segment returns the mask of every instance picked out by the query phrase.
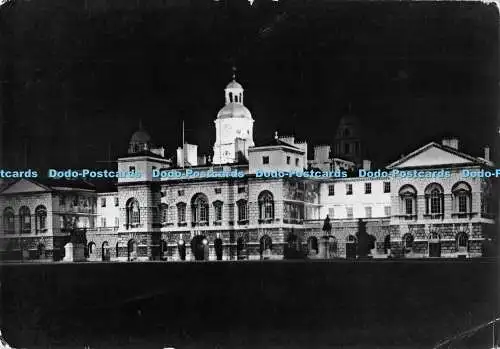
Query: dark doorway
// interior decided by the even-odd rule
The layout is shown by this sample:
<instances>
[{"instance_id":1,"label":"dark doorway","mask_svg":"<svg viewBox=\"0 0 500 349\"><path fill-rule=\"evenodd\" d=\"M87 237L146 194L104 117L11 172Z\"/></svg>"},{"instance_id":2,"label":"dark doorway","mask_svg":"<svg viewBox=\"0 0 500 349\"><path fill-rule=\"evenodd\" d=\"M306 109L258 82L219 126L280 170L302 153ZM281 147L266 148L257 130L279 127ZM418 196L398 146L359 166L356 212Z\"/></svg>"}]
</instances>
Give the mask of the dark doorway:
<instances>
[{"instance_id":1,"label":"dark doorway","mask_svg":"<svg viewBox=\"0 0 500 349\"><path fill-rule=\"evenodd\" d=\"M196 260L202 261L203 260L208 260L208 241L205 236L199 235L193 238L191 242L191 246L192 252Z\"/></svg>"},{"instance_id":2,"label":"dark doorway","mask_svg":"<svg viewBox=\"0 0 500 349\"><path fill-rule=\"evenodd\" d=\"M430 242L429 245L429 257L440 257L441 255L441 246L440 242Z\"/></svg>"},{"instance_id":3,"label":"dark doorway","mask_svg":"<svg viewBox=\"0 0 500 349\"><path fill-rule=\"evenodd\" d=\"M351 235L349 235L347 239L346 246L346 258L349 259L356 259L356 254L357 246L355 237Z\"/></svg>"},{"instance_id":4,"label":"dark doorway","mask_svg":"<svg viewBox=\"0 0 500 349\"><path fill-rule=\"evenodd\" d=\"M216 255L216 259L218 260L222 260L223 254L223 243L222 239L218 238L214 240L214 247Z\"/></svg>"},{"instance_id":5,"label":"dark doorway","mask_svg":"<svg viewBox=\"0 0 500 349\"><path fill-rule=\"evenodd\" d=\"M246 258L246 248L245 239L242 237L241 237L237 239L237 259L240 260L245 260Z\"/></svg>"}]
</instances>

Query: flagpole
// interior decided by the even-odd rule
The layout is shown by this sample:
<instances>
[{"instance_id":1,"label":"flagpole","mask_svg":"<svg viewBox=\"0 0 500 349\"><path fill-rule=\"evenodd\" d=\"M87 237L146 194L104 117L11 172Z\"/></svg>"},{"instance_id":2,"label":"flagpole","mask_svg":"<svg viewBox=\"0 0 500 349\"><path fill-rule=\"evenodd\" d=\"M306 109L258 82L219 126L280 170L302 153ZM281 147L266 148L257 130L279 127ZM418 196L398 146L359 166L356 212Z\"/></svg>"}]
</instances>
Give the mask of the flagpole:
<instances>
[{"instance_id":1,"label":"flagpole","mask_svg":"<svg viewBox=\"0 0 500 349\"><path fill-rule=\"evenodd\" d=\"M185 166L185 129L184 120L182 120L182 168L186 167Z\"/></svg>"}]
</instances>

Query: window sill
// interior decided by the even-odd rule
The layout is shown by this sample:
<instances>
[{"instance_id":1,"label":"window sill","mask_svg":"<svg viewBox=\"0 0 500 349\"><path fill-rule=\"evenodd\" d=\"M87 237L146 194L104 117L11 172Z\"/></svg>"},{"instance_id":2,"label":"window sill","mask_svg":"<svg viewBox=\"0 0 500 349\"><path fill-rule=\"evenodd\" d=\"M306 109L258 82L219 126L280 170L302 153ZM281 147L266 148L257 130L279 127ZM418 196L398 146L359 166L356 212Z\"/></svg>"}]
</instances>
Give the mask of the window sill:
<instances>
[{"instance_id":1,"label":"window sill","mask_svg":"<svg viewBox=\"0 0 500 349\"><path fill-rule=\"evenodd\" d=\"M444 214L440 213L438 214L424 214L423 217L427 219L444 219Z\"/></svg>"},{"instance_id":2,"label":"window sill","mask_svg":"<svg viewBox=\"0 0 500 349\"><path fill-rule=\"evenodd\" d=\"M182 227L186 227L187 226L187 222L179 222L178 221L177 226Z\"/></svg>"},{"instance_id":3,"label":"window sill","mask_svg":"<svg viewBox=\"0 0 500 349\"><path fill-rule=\"evenodd\" d=\"M222 222L220 221L214 221L213 224L215 226L221 226L222 224Z\"/></svg>"},{"instance_id":4,"label":"window sill","mask_svg":"<svg viewBox=\"0 0 500 349\"><path fill-rule=\"evenodd\" d=\"M244 219L246 220L240 220L238 221L238 225L247 225L249 223L248 219Z\"/></svg>"}]
</instances>

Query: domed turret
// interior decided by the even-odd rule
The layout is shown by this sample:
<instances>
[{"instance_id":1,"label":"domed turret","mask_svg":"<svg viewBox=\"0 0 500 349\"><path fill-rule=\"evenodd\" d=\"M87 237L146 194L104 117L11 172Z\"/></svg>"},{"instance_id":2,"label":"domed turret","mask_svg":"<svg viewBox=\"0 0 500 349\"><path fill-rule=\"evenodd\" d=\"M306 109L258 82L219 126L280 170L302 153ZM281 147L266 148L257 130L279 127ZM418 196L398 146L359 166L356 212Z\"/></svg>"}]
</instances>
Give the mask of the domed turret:
<instances>
[{"instance_id":1,"label":"domed turret","mask_svg":"<svg viewBox=\"0 0 500 349\"><path fill-rule=\"evenodd\" d=\"M138 153L144 151L149 151L151 148L151 138L149 134L142 128L142 123L140 123L139 128L131 137L129 144L129 148L128 153L131 154Z\"/></svg>"},{"instance_id":2,"label":"domed turret","mask_svg":"<svg viewBox=\"0 0 500 349\"><path fill-rule=\"evenodd\" d=\"M362 144L361 126L357 117L349 111L349 113L343 116L340 121L336 131L334 152L336 157L351 161L359 165L363 159L364 151Z\"/></svg>"},{"instance_id":3,"label":"domed turret","mask_svg":"<svg viewBox=\"0 0 500 349\"><path fill-rule=\"evenodd\" d=\"M216 127L216 141L214 145L214 152L213 163L217 164L232 163L237 162L248 156L248 147L253 146L253 119L250 111L243 105L244 90L241 84L236 81L235 68L233 68L233 80L225 87L225 105L218 113L215 121Z\"/></svg>"}]
</instances>

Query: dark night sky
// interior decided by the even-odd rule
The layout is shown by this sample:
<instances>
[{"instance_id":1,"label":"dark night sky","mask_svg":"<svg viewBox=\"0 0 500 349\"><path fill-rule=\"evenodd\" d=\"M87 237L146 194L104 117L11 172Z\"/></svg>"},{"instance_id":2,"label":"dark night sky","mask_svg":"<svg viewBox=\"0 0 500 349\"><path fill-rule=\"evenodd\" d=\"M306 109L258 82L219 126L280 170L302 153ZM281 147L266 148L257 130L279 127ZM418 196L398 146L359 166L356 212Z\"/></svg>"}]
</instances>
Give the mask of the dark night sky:
<instances>
[{"instance_id":1,"label":"dark night sky","mask_svg":"<svg viewBox=\"0 0 500 349\"><path fill-rule=\"evenodd\" d=\"M382 166L427 142L451 133L459 137L465 151L481 156L484 144L492 145L496 133L498 102L498 12L494 4L464 3L281 1L277 4L260 0L250 8L246 0L214 3L208 0L192 1L190 5L151 9L85 11L83 1L33 0L29 2L17 0L0 10L0 34L4 81L4 141L6 166L23 166L23 144L27 144L29 167L101 167L109 142L114 157L125 152L129 138L141 120L157 144L165 146L171 156L181 141L181 119L186 119L186 141L199 144L201 152L210 152L215 138L214 118L224 102L223 88L230 81L232 61L238 66L238 80L245 89L245 103L255 118L254 137L257 144L271 137L276 129L282 134L293 134L311 144L332 144L337 123L349 105L362 122L371 158Z\"/></svg>"}]
</instances>

